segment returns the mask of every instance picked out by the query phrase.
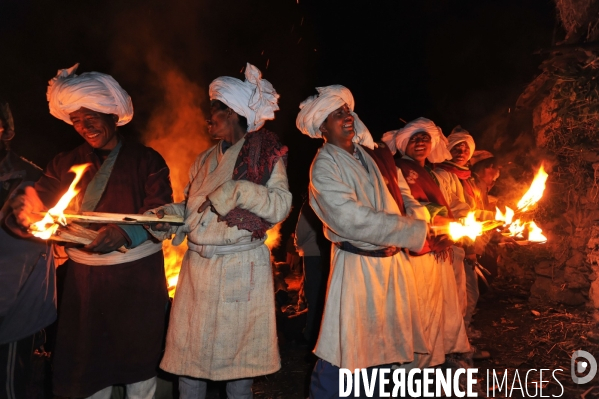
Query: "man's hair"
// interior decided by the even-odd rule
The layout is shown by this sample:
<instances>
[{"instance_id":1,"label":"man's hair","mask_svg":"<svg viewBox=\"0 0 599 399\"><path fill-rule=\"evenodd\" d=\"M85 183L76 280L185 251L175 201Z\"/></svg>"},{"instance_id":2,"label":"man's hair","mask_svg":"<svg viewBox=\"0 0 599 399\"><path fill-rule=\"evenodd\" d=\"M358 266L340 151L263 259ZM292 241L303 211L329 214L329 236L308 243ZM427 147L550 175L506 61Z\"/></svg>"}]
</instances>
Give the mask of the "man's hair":
<instances>
[{"instance_id":1,"label":"man's hair","mask_svg":"<svg viewBox=\"0 0 599 399\"><path fill-rule=\"evenodd\" d=\"M212 100L211 102L211 106L215 106L220 110L226 111L230 109L226 104L219 100ZM238 117L238 121L241 128L245 131L247 131L248 127L248 125L247 118L243 116L236 113Z\"/></svg>"},{"instance_id":2,"label":"man's hair","mask_svg":"<svg viewBox=\"0 0 599 399\"><path fill-rule=\"evenodd\" d=\"M490 167L494 167L496 163L496 159L495 157L491 157L480 161L475 164L470 168L472 172L478 174L484 170Z\"/></svg>"}]
</instances>

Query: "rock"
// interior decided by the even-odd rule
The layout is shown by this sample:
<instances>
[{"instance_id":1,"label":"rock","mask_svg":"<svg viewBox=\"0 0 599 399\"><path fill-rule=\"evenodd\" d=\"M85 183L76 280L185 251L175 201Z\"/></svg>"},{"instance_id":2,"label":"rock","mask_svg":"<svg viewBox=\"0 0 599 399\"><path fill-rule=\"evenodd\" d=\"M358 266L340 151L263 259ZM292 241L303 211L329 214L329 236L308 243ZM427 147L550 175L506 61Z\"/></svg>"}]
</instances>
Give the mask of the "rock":
<instances>
[{"instance_id":1,"label":"rock","mask_svg":"<svg viewBox=\"0 0 599 399\"><path fill-rule=\"evenodd\" d=\"M549 261L540 261L535 267L535 273L539 275L551 278L553 277L553 263Z\"/></svg>"},{"instance_id":2,"label":"rock","mask_svg":"<svg viewBox=\"0 0 599 399\"><path fill-rule=\"evenodd\" d=\"M586 300L583 294L579 291L566 288L562 288L562 286L554 283L550 278L539 276L535 281L531 289L531 299L533 299L533 303L547 303L547 301L557 303L574 306L578 306L584 304Z\"/></svg>"}]
</instances>

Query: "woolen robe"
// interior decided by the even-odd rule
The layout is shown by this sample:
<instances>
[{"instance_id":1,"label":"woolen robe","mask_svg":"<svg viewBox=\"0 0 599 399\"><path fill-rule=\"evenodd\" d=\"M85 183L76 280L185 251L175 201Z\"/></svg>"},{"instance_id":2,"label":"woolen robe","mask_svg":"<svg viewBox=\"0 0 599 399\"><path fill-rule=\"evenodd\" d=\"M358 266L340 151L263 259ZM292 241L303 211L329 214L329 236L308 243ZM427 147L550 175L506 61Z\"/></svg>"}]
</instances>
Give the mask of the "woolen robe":
<instances>
[{"instance_id":1,"label":"woolen robe","mask_svg":"<svg viewBox=\"0 0 599 399\"><path fill-rule=\"evenodd\" d=\"M168 299L162 250L141 259L129 262L99 266L91 266L70 260L63 266L67 270L59 306L59 318L53 366L53 389L55 394L62 397L87 397L108 386L119 384L129 384L149 379L156 375L162 348ZM132 141L124 140L104 191L94 211L101 212L126 213L140 213L172 201L172 191L169 178L169 170L163 158L154 150ZM91 163L78 185L82 192L71 202L71 211L77 211L87 187L102 165L100 159L89 144L85 143L73 150L59 154L51 162L34 186L45 205L51 208L66 191L75 176L68 171L72 165ZM99 229L102 225L92 224L89 229Z\"/></svg>"},{"instance_id":2,"label":"woolen robe","mask_svg":"<svg viewBox=\"0 0 599 399\"><path fill-rule=\"evenodd\" d=\"M407 254L403 250L390 257L370 257L344 251L334 244L324 313L315 353L318 357L338 367L353 369L393 363L405 363L414 361L415 353L428 353L430 349L427 344L421 322L413 273ZM351 154L334 145L326 143L319 150L311 166L309 192L311 205L325 226L325 235L333 243L348 242L359 249L369 251L395 246L418 251L424 244L427 228L425 221L402 216L397 204L388 190L383 177L375 162L360 146L356 146L366 164L366 168ZM403 176L398 175L400 185L404 187L402 194L409 215L427 215L417 202L403 195L409 192Z\"/></svg>"},{"instance_id":3,"label":"woolen robe","mask_svg":"<svg viewBox=\"0 0 599 399\"><path fill-rule=\"evenodd\" d=\"M182 203L169 205L163 208L167 214L177 214L185 217L185 225L173 229L165 235L151 231L161 238L176 233L173 244L178 245L187 237L189 249L184 256L170 319L165 352L160 368L175 374L214 380L226 380L246 378L273 373L280 368L276 330L273 280L269 249L262 243L249 250L238 249L226 254L212 254L224 247L252 245L251 232L218 221L218 216L209 208L200 214L197 209L209 198L217 213L224 216L237 207L247 210L273 224L280 222L287 216L290 209L292 197L289 191L285 167L281 158L277 162L265 186L242 180L232 180L234 166L245 138L223 151L223 141L199 155L190 170L190 182L186 189L186 200Z\"/></svg>"},{"instance_id":4,"label":"woolen robe","mask_svg":"<svg viewBox=\"0 0 599 399\"><path fill-rule=\"evenodd\" d=\"M445 360L445 355L451 353L464 353L470 350L463 319L464 305L461 300L455 277L453 265L454 258L456 251L458 258L461 250L463 261L463 250L453 245L450 251L440 254L430 252L416 256L410 255L410 263L413 268L415 278L422 321L425 331L428 345L432 348L429 353L418 358L418 367L430 367L442 364ZM441 171L431 171L435 183L454 217L465 216L470 208L460 200L457 190L452 195L452 190L459 181L454 180L452 176ZM418 177L408 173L407 181L411 185L415 183ZM429 202L430 198L422 198L415 196L418 201ZM409 158L405 157L409 162L415 162ZM400 163L405 160L395 160Z\"/></svg>"}]
</instances>

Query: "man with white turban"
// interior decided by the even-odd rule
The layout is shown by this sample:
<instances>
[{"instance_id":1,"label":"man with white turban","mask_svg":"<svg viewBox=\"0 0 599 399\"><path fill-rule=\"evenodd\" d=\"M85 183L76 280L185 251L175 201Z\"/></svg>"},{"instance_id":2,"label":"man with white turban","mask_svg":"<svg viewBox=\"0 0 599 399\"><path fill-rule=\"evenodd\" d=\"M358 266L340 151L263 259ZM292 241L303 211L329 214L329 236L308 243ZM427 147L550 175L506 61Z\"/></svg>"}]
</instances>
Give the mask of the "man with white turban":
<instances>
[{"instance_id":1,"label":"man with white turban","mask_svg":"<svg viewBox=\"0 0 599 399\"><path fill-rule=\"evenodd\" d=\"M457 176L463 188L465 199L471 209L475 211L478 220L494 220L494 213L485 210L486 192L484 197L469 168L469 162L475 152L475 142L470 133L460 126L456 126L448 137L447 149L451 154L451 160L446 160L436 165L437 170L442 169ZM457 264L454 271L464 312L464 322L468 329L479 297L478 278L475 269L477 265L477 255L482 255L489 236L487 233L484 237L477 237L474 245L465 246L466 255L463 264L463 271ZM474 353L474 358L486 358L491 355L485 351L478 351Z\"/></svg>"},{"instance_id":2,"label":"man with white turban","mask_svg":"<svg viewBox=\"0 0 599 399\"><path fill-rule=\"evenodd\" d=\"M410 259L416 279L419 296L419 302L428 339L433 349L429 356L422 360L421 367L435 366L445 362L445 355L451 353L467 353L470 349L462 316L463 312L452 264L458 261L463 272L463 250L455 246L445 235L428 238L423 249L411 252ZM414 198L427 207L434 222L447 221L466 216L470 209L464 201L459 181L444 170L433 170L433 163L441 162L451 157L446 147L446 139L439 128L430 119L418 118L401 129L385 133L382 139L394 153L400 151L403 157L395 159L395 163L405 177ZM454 254L461 251L461 259L454 259Z\"/></svg>"},{"instance_id":3,"label":"man with white turban","mask_svg":"<svg viewBox=\"0 0 599 399\"><path fill-rule=\"evenodd\" d=\"M69 259L65 265L66 273L59 312L60 316L53 362L53 391L59 397L91 397L95 399L110 398L113 384L125 384L129 398L152 398L155 392L157 368L160 357L165 325L165 308L168 302L161 243L153 239L142 226L109 224L103 225L92 224L87 228L98 229L98 237L84 248L66 248ZM68 213L88 211L119 213L139 213L172 201L169 170L164 160L156 151L120 135L116 128L131 121L133 110L130 97L112 77L98 72L75 74L76 66L62 70L49 83L47 95L51 114L72 125L85 142L73 150L61 153L50 162L41 178L13 201L13 211L19 224L27 229L35 218L34 213L54 206L73 181L72 165L89 164L78 185L80 193L70 204ZM128 250L125 254L114 250L124 245Z\"/></svg>"},{"instance_id":4,"label":"man with white turban","mask_svg":"<svg viewBox=\"0 0 599 399\"><path fill-rule=\"evenodd\" d=\"M274 111L278 110L278 94L255 66L247 64L244 81L231 77L219 77L210 84L209 93L211 102L209 126L209 134L219 142L199 155L190 170L184 201L153 209L157 215L174 214L185 217L184 226L156 225L149 231L159 238L170 238L174 233L173 245L179 245L187 237L188 249L183 260L167 334L166 349L160 368L179 376L180 399L206 397L207 380L227 380L227 394L230 399L251 398L253 377L273 373L280 368L275 318L274 288L269 249L265 244L266 230L285 219L290 209L292 196L288 189L286 170L287 147L280 144L276 135L262 127L266 120L274 119Z\"/></svg>"},{"instance_id":5,"label":"man with white turban","mask_svg":"<svg viewBox=\"0 0 599 399\"><path fill-rule=\"evenodd\" d=\"M350 91L343 86L335 85L317 89L320 95L311 97L303 102L296 123L299 130L310 137L324 138L325 143L319 150L311 166L309 192L310 204L325 226L325 235L333 244L331 270L328 284L324 314L315 352L319 359L314 368L310 390L310 398L328 398L339 397L339 368L355 369L360 368L385 367L395 363L411 363L421 354L430 351L421 322L413 273L405 250L421 251L427 235L427 210L411 197L406 182L394 166L390 151L384 146L376 148L369 132L354 112L354 100Z\"/></svg>"}]
</instances>

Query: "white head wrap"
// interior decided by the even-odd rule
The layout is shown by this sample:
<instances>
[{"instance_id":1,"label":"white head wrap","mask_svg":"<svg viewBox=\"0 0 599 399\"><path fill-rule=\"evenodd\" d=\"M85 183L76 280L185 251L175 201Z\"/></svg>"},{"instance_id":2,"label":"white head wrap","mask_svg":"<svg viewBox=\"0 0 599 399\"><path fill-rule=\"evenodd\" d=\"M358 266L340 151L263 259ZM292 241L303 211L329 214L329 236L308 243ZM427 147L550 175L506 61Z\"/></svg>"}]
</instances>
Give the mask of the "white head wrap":
<instances>
[{"instance_id":1,"label":"white head wrap","mask_svg":"<svg viewBox=\"0 0 599 399\"><path fill-rule=\"evenodd\" d=\"M130 122L133 116L133 108L131 99L125 90L109 75L97 72L87 72L77 76L75 72L79 63L70 68L59 70L56 76L48 82L47 97L51 114L71 125L69 114L83 107L101 113L118 115L117 125L121 126Z\"/></svg>"},{"instance_id":2,"label":"white head wrap","mask_svg":"<svg viewBox=\"0 0 599 399\"><path fill-rule=\"evenodd\" d=\"M238 114L246 118L248 125L248 132L259 130L264 124L266 120L271 120L275 118L274 111L280 110L277 104L279 97L271 83L262 78L260 70L247 62L245 73L246 81L242 81L236 78L225 76L216 79L209 85L209 94L210 100L218 100L222 102Z\"/></svg>"},{"instance_id":3,"label":"white head wrap","mask_svg":"<svg viewBox=\"0 0 599 399\"><path fill-rule=\"evenodd\" d=\"M447 148L447 139L442 133L441 128L435 125L431 120L422 117L408 123L404 128L387 132L383 135L382 140L389 148L394 155L399 149L404 155L409 139L415 134L421 132L427 132L431 137L431 152L427 158L431 163L439 163L452 158Z\"/></svg>"},{"instance_id":4,"label":"white head wrap","mask_svg":"<svg viewBox=\"0 0 599 399\"><path fill-rule=\"evenodd\" d=\"M447 137L448 143L447 148L449 151L456 145L462 142L466 142L468 144L470 153L468 160L472 157L475 151L475 144L474 140L467 130L463 129L462 127L458 125L452 130L451 134Z\"/></svg>"},{"instance_id":5,"label":"white head wrap","mask_svg":"<svg viewBox=\"0 0 599 399\"><path fill-rule=\"evenodd\" d=\"M322 134L319 128L331 112L347 104L354 119L354 128L356 133L352 141L372 149L375 146L374 141L369 131L359 118L357 114L353 112L355 104L353 96L350 90L343 86L339 85L333 85L329 86L316 88L319 94L309 97L300 104L300 111L296 120L296 126L302 133L314 138L322 138Z\"/></svg>"}]
</instances>

